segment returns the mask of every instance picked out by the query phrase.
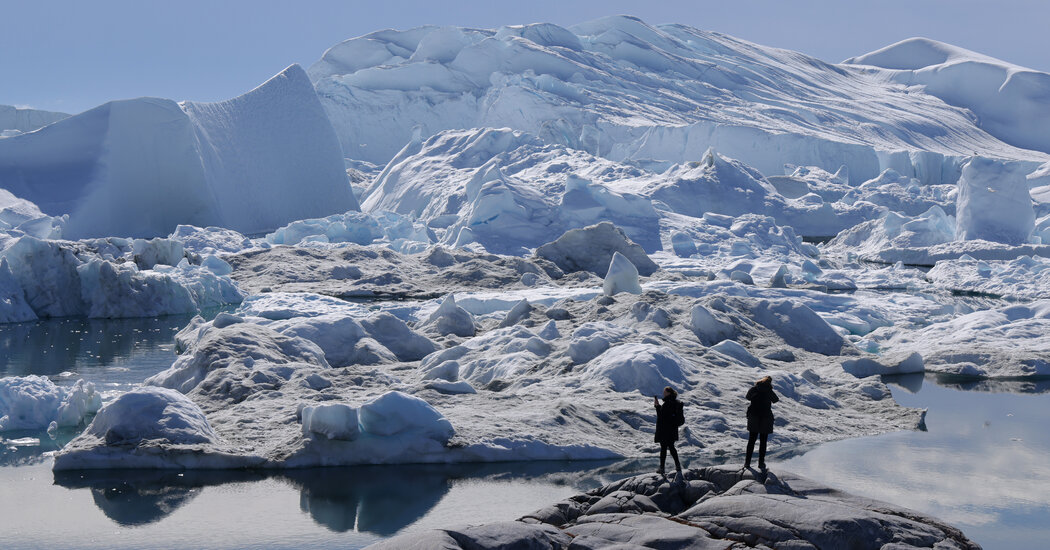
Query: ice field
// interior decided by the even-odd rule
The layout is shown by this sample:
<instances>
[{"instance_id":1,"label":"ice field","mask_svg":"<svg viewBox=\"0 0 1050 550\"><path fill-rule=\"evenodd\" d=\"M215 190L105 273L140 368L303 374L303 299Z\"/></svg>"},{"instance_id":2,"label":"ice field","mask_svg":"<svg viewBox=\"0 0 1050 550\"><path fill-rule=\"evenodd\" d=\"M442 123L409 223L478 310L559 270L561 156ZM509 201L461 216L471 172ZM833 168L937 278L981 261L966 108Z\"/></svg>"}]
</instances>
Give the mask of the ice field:
<instances>
[{"instance_id":1,"label":"ice field","mask_svg":"<svg viewBox=\"0 0 1050 550\"><path fill-rule=\"evenodd\" d=\"M334 45L306 70L294 65L240 97L211 104L148 98L114 101L73 116L0 107L0 335L57 319L180 319L166 342L177 355L114 386L75 372L1 371L0 435L69 436L47 454L57 476L88 469L288 471L316 467L638 459L654 455L652 397L669 385L679 390L687 412L678 451L697 462L677 484L643 476L601 482L605 489L527 521L404 535L427 548L494 548L513 540L569 545L560 526L572 525L579 549L616 543L655 545L637 533L693 526L676 534L703 548L740 541L820 546L848 540L829 525L841 521L867 526L866 546L972 548L975 543L942 520L898 507L894 493L822 493L835 479L809 480L773 466L768 478L733 470L747 436L743 394L756 379L769 375L780 398L772 447L785 455L860 436L925 430L926 409L899 404L883 376L904 374L995 389L1025 385L1043 393L1050 363L1050 75L932 40L910 39L836 64L712 32L618 16L567 27L541 24L485 29L438 27L380 31Z\"/></svg>"}]
</instances>

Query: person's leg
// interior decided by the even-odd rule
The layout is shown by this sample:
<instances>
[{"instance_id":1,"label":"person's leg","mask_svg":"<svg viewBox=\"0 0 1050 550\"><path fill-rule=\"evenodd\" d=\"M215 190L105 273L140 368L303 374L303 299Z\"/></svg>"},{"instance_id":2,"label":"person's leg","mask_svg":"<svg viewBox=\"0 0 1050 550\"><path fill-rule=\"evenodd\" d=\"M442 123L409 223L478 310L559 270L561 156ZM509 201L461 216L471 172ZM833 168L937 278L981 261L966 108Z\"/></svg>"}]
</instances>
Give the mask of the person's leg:
<instances>
[{"instance_id":1,"label":"person's leg","mask_svg":"<svg viewBox=\"0 0 1050 550\"><path fill-rule=\"evenodd\" d=\"M667 444L662 442L661 441L660 458L660 465L657 473L663 474L665 470L665 463L667 451Z\"/></svg>"},{"instance_id":2,"label":"person's leg","mask_svg":"<svg viewBox=\"0 0 1050 550\"><path fill-rule=\"evenodd\" d=\"M676 467L676 471L681 472L682 470L681 464L679 460L678 454L675 447L673 442L668 445L668 448L673 459Z\"/></svg>"},{"instance_id":3,"label":"person's leg","mask_svg":"<svg viewBox=\"0 0 1050 550\"><path fill-rule=\"evenodd\" d=\"M761 469L765 469L765 458L767 443L768 434L764 433L760 434L759 455L759 466Z\"/></svg>"},{"instance_id":4,"label":"person's leg","mask_svg":"<svg viewBox=\"0 0 1050 550\"><path fill-rule=\"evenodd\" d=\"M746 450L746 455L745 468L750 468L751 461L753 454L755 441L757 437L757 432L750 432Z\"/></svg>"}]
</instances>

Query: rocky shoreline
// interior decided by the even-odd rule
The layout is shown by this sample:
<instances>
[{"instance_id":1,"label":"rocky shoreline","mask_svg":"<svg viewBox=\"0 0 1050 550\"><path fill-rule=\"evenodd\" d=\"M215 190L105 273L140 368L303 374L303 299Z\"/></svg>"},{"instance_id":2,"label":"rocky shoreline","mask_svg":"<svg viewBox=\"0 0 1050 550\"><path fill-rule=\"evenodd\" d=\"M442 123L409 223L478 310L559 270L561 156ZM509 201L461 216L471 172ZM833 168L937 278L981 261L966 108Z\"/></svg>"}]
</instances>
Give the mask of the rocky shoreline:
<instances>
[{"instance_id":1,"label":"rocky shoreline","mask_svg":"<svg viewBox=\"0 0 1050 550\"><path fill-rule=\"evenodd\" d=\"M680 475L646 474L630 477L537 510L515 521L435 529L404 534L368 547L372 550L412 549L419 550L553 549L571 550L614 549L710 549L751 548L797 549L838 548L892 550L923 548L972 550L981 548L959 530L932 517L905 508L839 491L785 471L761 471L727 466L687 469Z\"/></svg>"}]
</instances>

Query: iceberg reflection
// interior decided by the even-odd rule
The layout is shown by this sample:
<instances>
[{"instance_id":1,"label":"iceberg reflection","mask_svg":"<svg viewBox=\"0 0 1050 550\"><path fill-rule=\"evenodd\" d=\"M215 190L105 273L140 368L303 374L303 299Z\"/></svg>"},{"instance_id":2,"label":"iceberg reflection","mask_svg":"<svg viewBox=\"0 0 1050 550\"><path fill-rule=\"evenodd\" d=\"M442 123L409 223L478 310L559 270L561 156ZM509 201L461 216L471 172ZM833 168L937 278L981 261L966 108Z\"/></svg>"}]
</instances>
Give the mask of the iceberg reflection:
<instances>
[{"instance_id":1,"label":"iceberg reflection","mask_svg":"<svg viewBox=\"0 0 1050 550\"><path fill-rule=\"evenodd\" d=\"M417 522L438 507L456 484L480 482L563 485L572 493L603 485L613 480L653 468L650 461L600 461L449 464L418 464L387 466L366 466L278 471L228 470L177 471L169 470L91 470L54 472L56 485L73 490L89 489L94 503L105 516L121 526L138 526L160 522L180 508L188 505L208 488L237 483L246 484L249 492L267 492L264 480L278 481L299 491L299 509L316 524L336 533L357 532L388 537Z\"/></svg>"}]
</instances>

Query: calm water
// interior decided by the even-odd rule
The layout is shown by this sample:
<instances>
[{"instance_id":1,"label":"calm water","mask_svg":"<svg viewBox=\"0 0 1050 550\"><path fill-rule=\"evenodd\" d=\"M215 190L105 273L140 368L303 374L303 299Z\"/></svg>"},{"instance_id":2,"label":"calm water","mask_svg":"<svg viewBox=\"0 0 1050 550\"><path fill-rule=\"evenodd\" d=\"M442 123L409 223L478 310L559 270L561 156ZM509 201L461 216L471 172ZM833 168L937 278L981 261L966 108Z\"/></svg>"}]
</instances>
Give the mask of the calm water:
<instances>
[{"instance_id":1,"label":"calm water","mask_svg":"<svg viewBox=\"0 0 1050 550\"><path fill-rule=\"evenodd\" d=\"M1050 416L1050 381L1020 382L955 383L917 375L889 379L894 397L901 405L928 409L925 431L900 432L841 441L820 446L801 455L779 463L784 468L844 490L901 505L933 515L955 525L986 549L1046 548L1050 535L1050 432L1047 427Z\"/></svg>"},{"instance_id":2,"label":"calm water","mask_svg":"<svg viewBox=\"0 0 1050 550\"><path fill-rule=\"evenodd\" d=\"M13 432L0 447L0 546L4 548L357 548L402 531L472 522L509 520L573 494L655 467L655 461L511 463L482 465L394 466L274 472L99 472L54 475L47 452L58 448L75 434L66 431L53 441L45 433ZM787 469L848 491L916 509L953 523L986 548L1043 548L1050 535L1050 434L1044 426L1050 406L1050 383L960 383L912 376L889 379L896 400L906 406L928 408L925 431L901 432L832 443L806 450L772 449L797 456L771 460L771 467ZM66 386L82 376L113 396L169 365L174 357L172 337L189 318L128 320L65 320L0 326L0 376L43 374ZM705 459L687 460L693 466L709 464Z\"/></svg>"}]
</instances>

